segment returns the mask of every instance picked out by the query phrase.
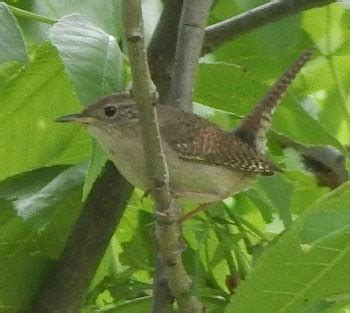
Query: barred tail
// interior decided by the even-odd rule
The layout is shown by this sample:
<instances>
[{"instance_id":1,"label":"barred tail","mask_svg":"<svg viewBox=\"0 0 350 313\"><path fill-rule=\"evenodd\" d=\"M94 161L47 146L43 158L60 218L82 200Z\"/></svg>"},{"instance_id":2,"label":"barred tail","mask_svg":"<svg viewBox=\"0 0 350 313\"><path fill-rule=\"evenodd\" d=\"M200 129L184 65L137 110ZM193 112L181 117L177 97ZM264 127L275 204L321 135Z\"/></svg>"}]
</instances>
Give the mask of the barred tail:
<instances>
[{"instance_id":1,"label":"barred tail","mask_svg":"<svg viewBox=\"0 0 350 313\"><path fill-rule=\"evenodd\" d=\"M302 53L296 61L286 70L269 90L263 99L259 102L251 113L244 118L242 120L240 124L234 131L235 135L239 137L248 144L255 147L260 153L264 153L266 149L266 134L270 125L273 112L293 80L299 72L311 57L313 53L313 49L309 49Z\"/></svg>"}]
</instances>

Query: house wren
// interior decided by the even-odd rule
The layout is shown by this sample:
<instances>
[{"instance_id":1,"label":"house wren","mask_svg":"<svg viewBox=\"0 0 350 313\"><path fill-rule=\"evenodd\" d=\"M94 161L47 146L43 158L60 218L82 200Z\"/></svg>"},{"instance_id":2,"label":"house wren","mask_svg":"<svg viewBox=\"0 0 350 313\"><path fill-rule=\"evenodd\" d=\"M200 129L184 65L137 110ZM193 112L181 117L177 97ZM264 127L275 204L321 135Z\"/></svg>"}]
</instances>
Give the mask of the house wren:
<instances>
[{"instance_id":1,"label":"house wren","mask_svg":"<svg viewBox=\"0 0 350 313\"><path fill-rule=\"evenodd\" d=\"M175 197L180 198L190 198L199 203L209 203L218 201L247 188L256 175L271 175L279 169L264 155L265 151L266 132L269 125L272 112L277 103L296 74L310 57L311 52L305 52L281 77L271 89L266 97L257 106L253 112L244 119L234 133L226 132L206 120L192 113L182 111L174 107L158 105L156 109L159 123L162 144L168 167L170 180L170 187ZM80 113L64 116L56 120L60 122L75 122L85 125L120 171L131 184L144 190L148 190L145 167L144 153L141 132L136 103L128 92L123 92L105 97L89 106Z\"/></svg>"}]
</instances>

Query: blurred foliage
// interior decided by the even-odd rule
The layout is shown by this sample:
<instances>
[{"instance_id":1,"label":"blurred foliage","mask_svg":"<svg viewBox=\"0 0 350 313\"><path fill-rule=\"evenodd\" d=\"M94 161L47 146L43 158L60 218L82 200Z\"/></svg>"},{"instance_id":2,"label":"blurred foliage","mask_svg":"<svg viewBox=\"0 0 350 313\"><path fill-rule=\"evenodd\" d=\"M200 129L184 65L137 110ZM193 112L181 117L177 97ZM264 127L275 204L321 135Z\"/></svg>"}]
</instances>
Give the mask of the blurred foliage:
<instances>
[{"instance_id":1,"label":"blurred foliage","mask_svg":"<svg viewBox=\"0 0 350 313\"><path fill-rule=\"evenodd\" d=\"M8 4L58 20L53 26L42 24L35 19L16 18L4 3L0 3L0 133L0 312L26 312L41 286L50 267L58 259L86 196L106 157L84 131L73 125L57 125L52 121L60 115L75 112L104 95L125 88L128 65L124 63L120 10L120 1L64 1L8 0ZM184 242L184 261L194 283L193 290L202 300L210 311L227 312L262 312L343 313L349 307L350 281L349 264L350 191L348 183L333 191L317 185L315 178L304 169L297 153L291 149L283 150L271 140L270 148L271 156L283 168L283 173L272 177L259 178L250 189L220 203L189 221L183 226ZM330 145L347 154L350 135L350 42L350 12L338 3L311 10L264 27L225 44L212 54L201 59L198 71L195 94L196 112L227 129L232 128L259 100L288 65L306 48L316 47L317 53L298 76L276 112L273 122L274 130L304 144ZM150 309L154 258L152 202L146 198L141 202L142 192L136 190L95 276L82 312L146 312ZM267 1L248 0L218 0L210 15L209 22L214 23L247 10ZM150 34L161 6L157 0L143 2L148 35Z\"/></svg>"}]
</instances>

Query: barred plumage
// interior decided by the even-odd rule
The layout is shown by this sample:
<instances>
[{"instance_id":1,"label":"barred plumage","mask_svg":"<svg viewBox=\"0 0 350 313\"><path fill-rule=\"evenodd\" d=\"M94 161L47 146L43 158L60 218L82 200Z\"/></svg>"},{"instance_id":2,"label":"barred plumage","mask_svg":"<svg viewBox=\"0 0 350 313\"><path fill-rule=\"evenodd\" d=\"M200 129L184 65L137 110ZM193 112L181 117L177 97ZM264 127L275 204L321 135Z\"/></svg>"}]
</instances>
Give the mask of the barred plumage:
<instances>
[{"instance_id":1,"label":"barred plumage","mask_svg":"<svg viewBox=\"0 0 350 313\"><path fill-rule=\"evenodd\" d=\"M179 156L182 159L204 163L210 165L215 165L220 166L234 170L254 174L271 175L279 168L269 160L233 134L222 130L208 121L190 112L183 112L172 108L159 106L159 115L164 109L171 113L167 119L162 121L161 129L161 135L163 139Z\"/></svg>"},{"instance_id":2,"label":"barred plumage","mask_svg":"<svg viewBox=\"0 0 350 313\"><path fill-rule=\"evenodd\" d=\"M243 118L241 122L234 131L235 135L258 151L263 154L266 152L266 134L270 125L273 112L275 108L297 74L311 57L314 51L311 48L300 55L300 57L286 70L269 90L264 98L258 103L250 114Z\"/></svg>"}]
</instances>

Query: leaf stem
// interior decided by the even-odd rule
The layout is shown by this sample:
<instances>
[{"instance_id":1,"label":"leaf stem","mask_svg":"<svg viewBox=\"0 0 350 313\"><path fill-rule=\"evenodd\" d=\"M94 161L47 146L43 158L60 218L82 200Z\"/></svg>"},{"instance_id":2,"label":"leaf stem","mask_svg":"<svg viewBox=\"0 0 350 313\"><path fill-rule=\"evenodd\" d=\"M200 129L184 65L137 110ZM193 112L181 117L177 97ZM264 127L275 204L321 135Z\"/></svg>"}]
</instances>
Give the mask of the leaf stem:
<instances>
[{"instance_id":1,"label":"leaf stem","mask_svg":"<svg viewBox=\"0 0 350 313\"><path fill-rule=\"evenodd\" d=\"M270 240L267 236L251 223L237 214L235 213L227 207L227 212L233 220L237 226L238 224L243 225L258 236L263 240L269 242Z\"/></svg>"},{"instance_id":2,"label":"leaf stem","mask_svg":"<svg viewBox=\"0 0 350 313\"><path fill-rule=\"evenodd\" d=\"M57 21L48 17L38 14L34 13L21 9L15 7L7 4L8 7L13 14L18 17L22 17L33 20L43 23L51 25L52 25Z\"/></svg>"}]
</instances>

